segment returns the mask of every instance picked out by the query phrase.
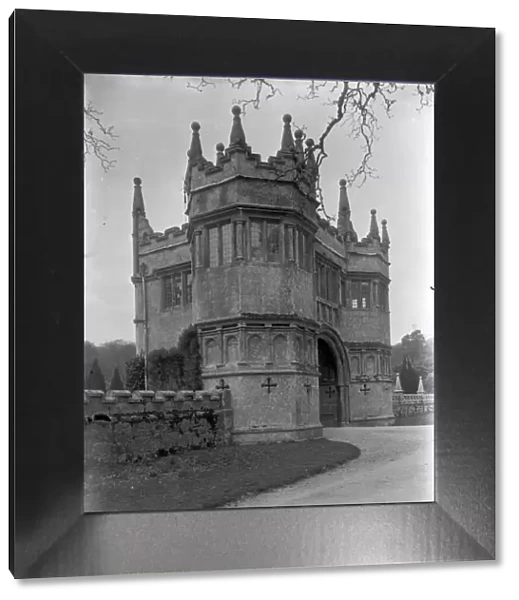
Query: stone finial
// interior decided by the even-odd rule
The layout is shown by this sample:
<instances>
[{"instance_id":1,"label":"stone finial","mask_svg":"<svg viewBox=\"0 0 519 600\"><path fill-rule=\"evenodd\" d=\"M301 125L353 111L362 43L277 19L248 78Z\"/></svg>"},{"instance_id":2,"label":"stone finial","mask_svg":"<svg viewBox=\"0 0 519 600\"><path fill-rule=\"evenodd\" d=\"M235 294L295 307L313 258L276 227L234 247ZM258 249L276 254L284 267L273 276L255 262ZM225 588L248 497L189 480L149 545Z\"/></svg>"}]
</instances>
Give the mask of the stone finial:
<instances>
[{"instance_id":1,"label":"stone finial","mask_svg":"<svg viewBox=\"0 0 519 600\"><path fill-rule=\"evenodd\" d=\"M203 156L200 135L200 124L195 121L191 123L192 135L191 144L188 153L189 164L193 165L199 162L206 162Z\"/></svg>"},{"instance_id":2,"label":"stone finial","mask_svg":"<svg viewBox=\"0 0 519 600\"><path fill-rule=\"evenodd\" d=\"M339 235L346 236L346 234L349 230L349 224L351 212L350 206L347 193L346 184L347 183L345 179L341 179L339 182L339 197L338 212L337 227Z\"/></svg>"},{"instance_id":3,"label":"stone finial","mask_svg":"<svg viewBox=\"0 0 519 600\"><path fill-rule=\"evenodd\" d=\"M370 230L368 235L368 239L373 240L380 240L379 230L377 221L376 216L376 209L371 209L371 215Z\"/></svg>"},{"instance_id":4,"label":"stone finial","mask_svg":"<svg viewBox=\"0 0 519 600\"><path fill-rule=\"evenodd\" d=\"M347 193L347 182L344 178L339 181L339 202L337 228L338 234L344 238L348 242L358 242L358 236L354 228L351 218L351 210Z\"/></svg>"},{"instance_id":5,"label":"stone finial","mask_svg":"<svg viewBox=\"0 0 519 600\"><path fill-rule=\"evenodd\" d=\"M283 129L280 152L286 153L290 153L290 154L294 152L295 146L291 128L292 116L289 114L285 114L282 119L284 124Z\"/></svg>"},{"instance_id":6,"label":"stone finial","mask_svg":"<svg viewBox=\"0 0 519 600\"><path fill-rule=\"evenodd\" d=\"M224 144L220 142L216 144L216 165L219 165L221 161L224 157L224 152L225 148Z\"/></svg>"},{"instance_id":7,"label":"stone finial","mask_svg":"<svg viewBox=\"0 0 519 600\"><path fill-rule=\"evenodd\" d=\"M233 122L230 135L230 146L240 146L246 149L246 142L245 133L242 125L241 116L241 108L237 105L232 107L231 111L233 115Z\"/></svg>"},{"instance_id":8,"label":"stone finial","mask_svg":"<svg viewBox=\"0 0 519 600\"><path fill-rule=\"evenodd\" d=\"M302 139L304 135L303 131L301 129L297 129L294 133L295 141L294 146L295 144L295 149L297 164L299 165L304 163L304 154L303 141Z\"/></svg>"},{"instance_id":9,"label":"stone finial","mask_svg":"<svg viewBox=\"0 0 519 600\"><path fill-rule=\"evenodd\" d=\"M395 393L402 393L403 391L401 386L400 377L400 376L397 372L396 379L394 390Z\"/></svg>"},{"instance_id":10,"label":"stone finial","mask_svg":"<svg viewBox=\"0 0 519 600\"><path fill-rule=\"evenodd\" d=\"M390 245L390 240L387 228L387 221L388 220L384 219L381 221L382 229L382 243L388 246Z\"/></svg>"},{"instance_id":11,"label":"stone finial","mask_svg":"<svg viewBox=\"0 0 519 600\"><path fill-rule=\"evenodd\" d=\"M144 202L141 185L142 181L139 177L135 177L133 181L134 183L133 209L132 213L134 216L138 215L145 216L145 211Z\"/></svg>"},{"instance_id":12,"label":"stone finial","mask_svg":"<svg viewBox=\"0 0 519 600\"><path fill-rule=\"evenodd\" d=\"M423 384L423 380L422 376L420 376L418 389L417 392L419 394L423 394L425 393Z\"/></svg>"}]
</instances>

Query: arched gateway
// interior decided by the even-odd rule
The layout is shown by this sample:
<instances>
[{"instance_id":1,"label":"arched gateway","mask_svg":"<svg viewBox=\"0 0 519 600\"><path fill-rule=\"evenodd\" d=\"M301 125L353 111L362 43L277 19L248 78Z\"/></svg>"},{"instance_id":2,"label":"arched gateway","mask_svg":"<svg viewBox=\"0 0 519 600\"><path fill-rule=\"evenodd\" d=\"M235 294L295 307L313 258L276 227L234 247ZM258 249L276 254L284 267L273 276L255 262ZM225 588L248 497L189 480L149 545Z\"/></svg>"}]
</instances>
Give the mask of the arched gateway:
<instances>
[{"instance_id":1,"label":"arched gateway","mask_svg":"<svg viewBox=\"0 0 519 600\"><path fill-rule=\"evenodd\" d=\"M321 424L325 427L343 426L350 422L349 407L349 369L348 358L342 342L333 331L322 331L318 338L319 384L319 413Z\"/></svg>"}]
</instances>

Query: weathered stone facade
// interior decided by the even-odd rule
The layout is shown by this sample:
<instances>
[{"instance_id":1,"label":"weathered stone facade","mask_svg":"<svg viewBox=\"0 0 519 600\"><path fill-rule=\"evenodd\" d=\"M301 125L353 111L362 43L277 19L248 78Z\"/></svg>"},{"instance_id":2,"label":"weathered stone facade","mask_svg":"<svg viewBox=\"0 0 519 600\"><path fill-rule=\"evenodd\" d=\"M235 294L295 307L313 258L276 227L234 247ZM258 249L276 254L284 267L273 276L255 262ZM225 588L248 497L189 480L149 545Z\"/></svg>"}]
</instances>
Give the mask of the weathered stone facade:
<instances>
[{"instance_id":1,"label":"weathered stone facade","mask_svg":"<svg viewBox=\"0 0 519 600\"><path fill-rule=\"evenodd\" d=\"M139 353L175 345L181 330L191 323L197 324L203 357L203 377L206 389L213 389L223 378L229 387L234 417L233 438L238 442L299 439L321 435L322 426L339 426L358 421L393 419L390 353L390 317L388 300L390 243L385 220L380 234L374 208L367 236L359 241L352 222L345 180L339 181L339 216L336 228L319 216L316 192L316 167L313 141L308 138L304 149L302 131L291 132L291 115L284 115L281 149L265 162L247 145L238 107L234 107L229 145L217 144L214 164L203 157L198 123L193 123L185 182L187 224L158 233L154 232L146 218L140 178L134 179L133 231L136 341Z\"/></svg>"}]
</instances>

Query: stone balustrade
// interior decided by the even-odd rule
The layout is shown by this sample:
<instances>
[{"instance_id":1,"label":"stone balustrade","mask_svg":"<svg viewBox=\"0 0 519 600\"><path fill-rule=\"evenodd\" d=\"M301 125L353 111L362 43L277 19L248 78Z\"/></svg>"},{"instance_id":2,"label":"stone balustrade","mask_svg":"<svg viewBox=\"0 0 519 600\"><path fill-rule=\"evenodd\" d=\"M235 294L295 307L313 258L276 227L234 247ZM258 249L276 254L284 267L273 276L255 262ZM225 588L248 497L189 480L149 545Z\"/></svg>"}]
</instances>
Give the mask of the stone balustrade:
<instances>
[{"instance_id":1,"label":"stone balustrade","mask_svg":"<svg viewBox=\"0 0 519 600\"><path fill-rule=\"evenodd\" d=\"M434 394L415 394L393 393L393 412L395 417L406 417L434 412Z\"/></svg>"}]
</instances>

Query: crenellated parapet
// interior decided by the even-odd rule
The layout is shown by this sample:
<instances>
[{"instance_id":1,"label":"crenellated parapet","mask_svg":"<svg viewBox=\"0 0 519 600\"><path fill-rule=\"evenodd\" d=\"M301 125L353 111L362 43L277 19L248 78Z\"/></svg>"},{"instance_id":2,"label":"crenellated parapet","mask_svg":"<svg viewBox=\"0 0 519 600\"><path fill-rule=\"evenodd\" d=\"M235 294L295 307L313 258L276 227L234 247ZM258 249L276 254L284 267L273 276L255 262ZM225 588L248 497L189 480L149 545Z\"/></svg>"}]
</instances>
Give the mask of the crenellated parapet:
<instances>
[{"instance_id":1,"label":"crenellated parapet","mask_svg":"<svg viewBox=\"0 0 519 600\"><path fill-rule=\"evenodd\" d=\"M169 246L172 244L178 244L187 243L188 239L188 234L189 224L185 223L180 226L176 226L168 228L163 232L154 232L150 233L144 232L140 239L139 247L148 249L157 248L161 248Z\"/></svg>"},{"instance_id":2,"label":"crenellated parapet","mask_svg":"<svg viewBox=\"0 0 519 600\"><path fill-rule=\"evenodd\" d=\"M185 450L232 444L234 424L230 392L226 390L200 391L134 391L113 391L106 394L102 391L88 390L84 392L84 416L86 457L104 462L137 461L147 457L157 458Z\"/></svg>"},{"instance_id":3,"label":"crenellated parapet","mask_svg":"<svg viewBox=\"0 0 519 600\"><path fill-rule=\"evenodd\" d=\"M291 125L292 117L288 115L283 115L283 128L280 151L264 161L260 154L255 153L247 142L241 118L241 108L235 105L232 109L233 119L228 147L218 142L214 163L202 156L200 138L200 125L196 122L192 123L192 140L188 156L188 164L185 180L185 189L189 197L186 214L191 214L193 197L197 192L237 179L252 179L275 183L295 183L300 193L311 200L317 205L315 198L315 180L317 169L313 155L314 142L310 139L306 140L307 149L303 149L303 132L298 130L292 135Z\"/></svg>"},{"instance_id":4,"label":"crenellated parapet","mask_svg":"<svg viewBox=\"0 0 519 600\"><path fill-rule=\"evenodd\" d=\"M176 391L148 391L140 390L132 392L124 390L104 392L99 390L84 390L84 417L93 417L97 415L111 416L172 411L222 410L231 408L229 395L220 390L206 390L192 391L188 390Z\"/></svg>"}]
</instances>

